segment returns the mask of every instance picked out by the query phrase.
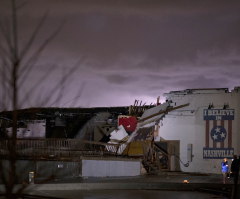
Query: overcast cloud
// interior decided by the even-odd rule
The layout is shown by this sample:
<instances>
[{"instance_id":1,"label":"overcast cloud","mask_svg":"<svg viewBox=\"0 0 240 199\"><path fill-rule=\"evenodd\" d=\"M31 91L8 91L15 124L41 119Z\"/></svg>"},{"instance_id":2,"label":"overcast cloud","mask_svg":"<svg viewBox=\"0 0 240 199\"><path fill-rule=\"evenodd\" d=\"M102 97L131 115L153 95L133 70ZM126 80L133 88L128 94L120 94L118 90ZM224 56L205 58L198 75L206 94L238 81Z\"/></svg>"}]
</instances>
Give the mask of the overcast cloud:
<instances>
[{"instance_id":1,"label":"overcast cloud","mask_svg":"<svg viewBox=\"0 0 240 199\"><path fill-rule=\"evenodd\" d=\"M64 21L64 25L61 31L45 50L28 79L22 86L26 90L50 67L57 64L57 68L42 84L37 91L38 95L33 95L39 97L40 90L43 96L43 90L53 87L61 76L62 71L66 71L82 58L81 62L76 70L68 80L64 92L53 106L61 106L76 96L80 92L81 96L65 106L86 106L90 107L101 106L127 106L133 104L135 99L148 103L156 102L156 98L164 93L172 91L193 88L232 88L240 85L239 81L240 73L240 1L234 1L207 0L195 1L164 1L150 0L146 1L138 0L114 0L87 0L83 1L77 0L32 0L19 10L18 15L20 44L24 45L44 13L48 11L49 15L32 49L34 50L46 38ZM11 16L11 5L9 1L0 0L0 16L2 20ZM33 96L31 101L25 104L24 107L33 106L39 106ZM44 106L48 106L60 96L54 94L52 99ZM83 91L79 90L83 84L85 85ZM51 94L46 91L46 95ZM164 101L163 96L160 101Z\"/></svg>"}]
</instances>

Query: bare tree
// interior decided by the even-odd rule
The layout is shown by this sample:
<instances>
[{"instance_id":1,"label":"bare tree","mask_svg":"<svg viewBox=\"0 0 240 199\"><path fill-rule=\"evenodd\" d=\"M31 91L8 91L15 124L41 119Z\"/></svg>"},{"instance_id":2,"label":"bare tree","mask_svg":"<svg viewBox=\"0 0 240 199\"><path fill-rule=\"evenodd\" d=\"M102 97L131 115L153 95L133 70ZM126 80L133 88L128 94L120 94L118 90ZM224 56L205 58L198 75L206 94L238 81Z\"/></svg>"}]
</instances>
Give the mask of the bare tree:
<instances>
[{"instance_id":1,"label":"bare tree","mask_svg":"<svg viewBox=\"0 0 240 199\"><path fill-rule=\"evenodd\" d=\"M1 172L1 179L5 186L6 193L6 197L10 199L19 197L22 193L26 186L22 185L17 191L13 191L16 183L15 180L17 176L16 169L16 164L17 156L15 148L16 147L17 135L18 110L21 104L29 98L31 94L56 68L56 65L52 65L39 79L23 96L19 97L19 89L33 69L40 56L46 47L58 34L63 26L63 22L58 26L54 32L49 35L45 40L41 42L40 46L32 52L31 48L36 39L39 32L47 18L47 14L44 15L37 25L23 49L19 47L18 34L18 22L17 11L25 4L17 5L15 0L11 0L12 12L11 20L0 20L0 32L5 41L0 43L0 57L1 89L0 93L1 93L0 105L1 111L6 110L10 107L12 108L12 133L11 137L8 137L9 141L7 146L9 153L8 158L10 167L7 175ZM67 80L79 66L82 61L82 59L63 74L59 83L51 89L49 91L50 95L41 100L40 104L43 105L50 101L53 95L57 92L59 92L59 99L64 91ZM2 162L0 159L0 171L3 171L4 167ZM32 53L29 53L30 49ZM5 132L6 136L8 136Z\"/></svg>"}]
</instances>

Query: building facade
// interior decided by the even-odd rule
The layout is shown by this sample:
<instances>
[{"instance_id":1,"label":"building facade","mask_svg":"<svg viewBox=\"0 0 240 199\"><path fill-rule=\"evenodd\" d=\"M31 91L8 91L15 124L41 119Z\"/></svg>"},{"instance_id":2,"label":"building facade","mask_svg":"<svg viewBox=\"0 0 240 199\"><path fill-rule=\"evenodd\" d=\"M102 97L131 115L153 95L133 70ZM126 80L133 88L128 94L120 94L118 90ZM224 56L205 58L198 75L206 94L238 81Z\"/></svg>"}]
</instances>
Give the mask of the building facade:
<instances>
[{"instance_id":1,"label":"building facade","mask_svg":"<svg viewBox=\"0 0 240 199\"><path fill-rule=\"evenodd\" d=\"M157 128L158 132L153 141L170 140L175 140L179 141L179 155L176 155L176 160L181 162L180 166L182 171L187 172L216 173L221 173L221 164L223 158L227 158L230 166L234 154L240 157L240 87L236 87L230 92L227 88L215 89L189 89L181 91L174 91L164 94L168 103L172 110L166 113L158 122ZM174 109L174 107L181 107L181 105L185 105L182 108Z\"/></svg>"}]
</instances>

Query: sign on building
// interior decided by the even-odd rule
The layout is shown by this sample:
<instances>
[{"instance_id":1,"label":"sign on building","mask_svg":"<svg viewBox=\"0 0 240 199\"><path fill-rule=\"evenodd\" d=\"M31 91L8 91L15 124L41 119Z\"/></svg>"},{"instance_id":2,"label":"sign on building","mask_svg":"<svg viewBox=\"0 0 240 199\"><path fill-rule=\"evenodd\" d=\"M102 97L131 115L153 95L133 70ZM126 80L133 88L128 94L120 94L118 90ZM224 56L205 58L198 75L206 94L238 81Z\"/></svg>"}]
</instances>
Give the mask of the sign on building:
<instances>
[{"instance_id":1,"label":"sign on building","mask_svg":"<svg viewBox=\"0 0 240 199\"><path fill-rule=\"evenodd\" d=\"M205 135L205 146L203 149L203 159L215 159L232 158L234 154L234 148L232 148L232 122L234 119L234 109L204 109L203 112L203 118L206 122Z\"/></svg>"},{"instance_id":2,"label":"sign on building","mask_svg":"<svg viewBox=\"0 0 240 199\"><path fill-rule=\"evenodd\" d=\"M132 132L134 132L136 128L137 124L138 121L137 121L136 117L130 116L119 116L118 121L118 126L119 126L123 125L125 129L128 133L128 134L132 134Z\"/></svg>"}]
</instances>

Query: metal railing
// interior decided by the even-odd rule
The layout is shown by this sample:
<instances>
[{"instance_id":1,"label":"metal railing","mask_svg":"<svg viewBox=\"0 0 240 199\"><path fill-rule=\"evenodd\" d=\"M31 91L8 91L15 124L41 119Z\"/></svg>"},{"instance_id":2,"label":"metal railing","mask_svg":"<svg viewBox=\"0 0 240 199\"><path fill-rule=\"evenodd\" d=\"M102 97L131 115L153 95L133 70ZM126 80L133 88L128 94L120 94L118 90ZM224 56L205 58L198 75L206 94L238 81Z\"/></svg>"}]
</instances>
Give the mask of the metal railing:
<instances>
[{"instance_id":1,"label":"metal railing","mask_svg":"<svg viewBox=\"0 0 240 199\"><path fill-rule=\"evenodd\" d=\"M159 155L158 152L155 151L154 148L153 148L148 144L144 141L142 141L143 153L143 159L146 163L148 161L152 163L153 163L160 168L160 164L159 157L160 153Z\"/></svg>"},{"instance_id":2,"label":"metal railing","mask_svg":"<svg viewBox=\"0 0 240 199\"><path fill-rule=\"evenodd\" d=\"M146 143L146 141L142 141L143 153L143 161L145 162L149 162L153 164L159 168L160 169L161 169L161 165L165 166L168 168L169 168L169 163L168 158L169 160L168 154L167 154L163 151L159 150L159 148L157 148L158 150L153 146L152 148L151 143ZM166 165L164 165L162 161L161 160L162 157L166 158Z\"/></svg>"},{"instance_id":3,"label":"metal railing","mask_svg":"<svg viewBox=\"0 0 240 199\"><path fill-rule=\"evenodd\" d=\"M50 156L55 157L76 156L80 156L109 155L117 155L120 144L114 144L83 140L75 139L16 139L15 151L18 156ZM12 140L0 140L0 155L9 155L9 149L12 145Z\"/></svg>"},{"instance_id":4,"label":"metal railing","mask_svg":"<svg viewBox=\"0 0 240 199\"><path fill-rule=\"evenodd\" d=\"M160 154L159 160L160 158L160 163L161 165L167 167L165 168L170 168L170 156L167 151L166 151L162 148L154 143L154 150Z\"/></svg>"}]
</instances>

